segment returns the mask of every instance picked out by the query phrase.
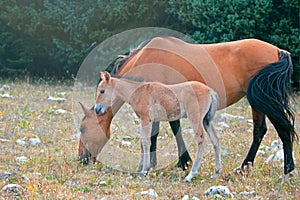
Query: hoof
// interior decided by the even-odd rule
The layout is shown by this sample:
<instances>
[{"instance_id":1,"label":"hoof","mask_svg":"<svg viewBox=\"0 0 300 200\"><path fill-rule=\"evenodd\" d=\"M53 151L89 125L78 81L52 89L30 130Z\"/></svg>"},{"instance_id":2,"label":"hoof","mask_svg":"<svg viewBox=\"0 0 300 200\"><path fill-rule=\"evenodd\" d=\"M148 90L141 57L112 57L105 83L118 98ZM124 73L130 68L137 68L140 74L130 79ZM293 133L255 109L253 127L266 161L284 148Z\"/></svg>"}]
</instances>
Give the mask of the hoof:
<instances>
[{"instance_id":1,"label":"hoof","mask_svg":"<svg viewBox=\"0 0 300 200\"><path fill-rule=\"evenodd\" d=\"M145 172L141 172L139 173L139 177L141 177L141 178L146 176L147 175L147 171Z\"/></svg>"},{"instance_id":2,"label":"hoof","mask_svg":"<svg viewBox=\"0 0 300 200\"><path fill-rule=\"evenodd\" d=\"M182 154L179 158L177 165L177 167L182 169L184 171L188 169L190 163L192 163L192 160L188 152L186 150L186 152Z\"/></svg>"},{"instance_id":3,"label":"hoof","mask_svg":"<svg viewBox=\"0 0 300 200\"><path fill-rule=\"evenodd\" d=\"M184 179L186 181L184 182L189 182L189 184L192 180L192 177L188 176Z\"/></svg>"},{"instance_id":4,"label":"hoof","mask_svg":"<svg viewBox=\"0 0 300 200\"><path fill-rule=\"evenodd\" d=\"M298 171L299 170L295 169L294 170L287 174L285 174L279 178L282 179L282 183L289 183L290 182L290 178L297 177L298 177Z\"/></svg>"}]
</instances>

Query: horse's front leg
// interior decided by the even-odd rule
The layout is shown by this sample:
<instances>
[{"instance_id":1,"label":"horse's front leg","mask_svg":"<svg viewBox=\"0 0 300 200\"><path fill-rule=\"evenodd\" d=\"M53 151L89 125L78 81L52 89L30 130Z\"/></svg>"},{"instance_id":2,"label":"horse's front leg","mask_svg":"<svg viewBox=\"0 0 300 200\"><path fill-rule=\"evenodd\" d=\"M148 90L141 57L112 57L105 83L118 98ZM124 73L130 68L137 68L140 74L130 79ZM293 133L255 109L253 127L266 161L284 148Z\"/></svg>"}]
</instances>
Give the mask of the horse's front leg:
<instances>
[{"instance_id":1,"label":"horse's front leg","mask_svg":"<svg viewBox=\"0 0 300 200\"><path fill-rule=\"evenodd\" d=\"M141 122L142 126L141 141L143 152L143 166L142 170L140 174L140 176L145 176L148 172L151 166L150 163L150 152L151 140L151 136L152 122L149 122L149 120L146 120L146 122L144 121Z\"/></svg>"},{"instance_id":2,"label":"horse's front leg","mask_svg":"<svg viewBox=\"0 0 300 200\"><path fill-rule=\"evenodd\" d=\"M151 168L155 168L157 164L157 157L156 153L157 143L157 139L159 131L159 122L153 122L151 136L150 156L150 166ZM137 170L141 170L143 165L143 148L141 143L141 155L137 168Z\"/></svg>"},{"instance_id":3,"label":"horse's front leg","mask_svg":"<svg viewBox=\"0 0 300 200\"><path fill-rule=\"evenodd\" d=\"M180 120L176 120L176 121L169 122L170 125L173 133L176 138L177 148L178 146L178 153L179 161L178 159L177 167L181 168L182 170L186 170L189 164L192 160L186 148L182 135L180 123Z\"/></svg>"}]
</instances>

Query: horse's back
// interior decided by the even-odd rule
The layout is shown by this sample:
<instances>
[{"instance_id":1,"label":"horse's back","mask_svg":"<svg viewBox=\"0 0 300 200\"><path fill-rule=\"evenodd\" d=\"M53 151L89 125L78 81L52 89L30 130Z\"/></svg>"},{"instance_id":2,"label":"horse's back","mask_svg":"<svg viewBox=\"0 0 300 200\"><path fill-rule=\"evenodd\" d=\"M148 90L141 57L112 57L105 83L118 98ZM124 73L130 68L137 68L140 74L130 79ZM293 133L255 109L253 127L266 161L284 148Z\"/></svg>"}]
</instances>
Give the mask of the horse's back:
<instances>
[{"instance_id":1,"label":"horse's back","mask_svg":"<svg viewBox=\"0 0 300 200\"><path fill-rule=\"evenodd\" d=\"M151 81L159 81L167 84L171 84L189 81L196 81L203 82L211 87L218 93L220 100L220 104L219 109L224 108L234 103L245 95L248 83L252 76L265 66L273 62L278 61L278 48L273 45L267 43L256 39L246 39L237 41L212 44L193 44L187 43L179 39L172 37L155 37L144 47L131 56L120 70L120 74L127 73L135 76L139 76Z\"/></svg>"}]
</instances>

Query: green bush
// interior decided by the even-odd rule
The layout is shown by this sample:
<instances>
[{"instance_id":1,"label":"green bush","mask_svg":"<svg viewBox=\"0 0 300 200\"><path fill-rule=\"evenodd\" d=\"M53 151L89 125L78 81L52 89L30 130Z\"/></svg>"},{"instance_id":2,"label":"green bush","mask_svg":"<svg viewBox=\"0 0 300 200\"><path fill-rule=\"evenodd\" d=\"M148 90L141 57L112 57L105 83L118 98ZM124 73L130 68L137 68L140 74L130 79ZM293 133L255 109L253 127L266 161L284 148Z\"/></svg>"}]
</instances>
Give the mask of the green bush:
<instances>
[{"instance_id":1,"label":"green bush","mask_svg":"<svg viewBox=\"0 0 300 200\"><path fill-rule=\"evenodd\" d=\"M299 0L275 0L271 1L259 0L226 0L222 1L206 0L192 0L180 1L174 0L162 1L128 0L130 1L117 0L113 1L103 0L70 1L64 0L24 0L22 1L0 1L0 70L3 76L5 71L23 73L39 76L49 75L60 77L64 76L69 77L76 73L83 60L92 48L91 44L98 44L113 35L132 28L155 26L173 29L189 35L199 43L214 43L249 38L257 38L273 44L291 52L295 67L293 81L299 84L299 46L300 42L299 35Z\"/></svg>"}]
</instances>

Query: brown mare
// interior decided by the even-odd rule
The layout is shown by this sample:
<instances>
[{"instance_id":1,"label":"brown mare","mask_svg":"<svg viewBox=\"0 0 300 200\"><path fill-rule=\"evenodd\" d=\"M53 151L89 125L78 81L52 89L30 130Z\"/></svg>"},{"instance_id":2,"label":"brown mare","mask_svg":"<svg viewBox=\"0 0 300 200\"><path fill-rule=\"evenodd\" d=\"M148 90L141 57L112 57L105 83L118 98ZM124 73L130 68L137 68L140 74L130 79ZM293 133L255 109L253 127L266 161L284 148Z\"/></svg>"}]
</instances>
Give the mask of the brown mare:
<instances>
[{"instance_id":1,"label":"brown mare","mask_svg":"<svg viewBox=\"0 0 300 200\"><path fill-rule=\"evenodd\" d=\"M140 175L144 176L150 168L150 151L152 126L154 122L161 121L174 121L184 117L189 119L193 128L198 147L195 161L189 174L185 179L190 182L194 176L197 175L201 160L203 160L204 148L204 131L206 130L213 145L215 150L215 177L221 172L221 160L219 139L211 123L211 121L218 107L218 96L213 90L204 84L196 81L185 82L172 85L167 85L157 82L138 82L120 78L111 77L108 72L101 72L101 82L98 86L99 95L98 95L94 109L98 114L102 115L109 109L111 109L114 99L120 99L125 102L130 104L134 111L141 121L142 130L141 135L142 153L138 168L142 168ZM82 137L87 137L88 133L94 135L94 132L85 131ZM95 158L98 155L90 155Z\"/></svg>"},{"instance_id":2,"label":"brown mare","mask_svg":"<svg viewBox=\"0 0 300 200\"><path fill-rule=\"evenodd\" d=\"M190 44L173 37L156 37L118 61L112 73L114 74L141 77L148 81L158 81L167 84L173 84L188 81L197 81L205 83L217 92L220 100L218 109L222 109L236 102L246 95L252 108L253 126L253 140L249 151L241 166L242 170L248 164L253 164L256 153L263 138L267 130L266 121L266 116L270 119L283 143L284 151L284 174L291 172L295 167L292 155L292 143L297 137L294 127L294 114L290 107L289 97L290 95L290 79L292 71L292 64L290 54L286 51L282 50L275 46L265 42L255 39L247 39L231 42L212 44ZM180 159L178 165L184 168L190 159L185 147L181 134L180 124L179 119L170 123L173 132L176 137ZM107 136L106 141L110 136L110 123L115 112L118 111L123 102L116 99L111 110L102 115L97 116L102 132ZM156 165L156 142L159 123L154 123L152 129L151 147L150 148L153 165ZM88 155L81 140L79 146L79 154L83 161Z\"/></svg>"}]
</instances>

